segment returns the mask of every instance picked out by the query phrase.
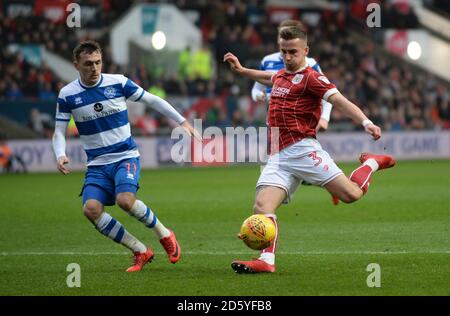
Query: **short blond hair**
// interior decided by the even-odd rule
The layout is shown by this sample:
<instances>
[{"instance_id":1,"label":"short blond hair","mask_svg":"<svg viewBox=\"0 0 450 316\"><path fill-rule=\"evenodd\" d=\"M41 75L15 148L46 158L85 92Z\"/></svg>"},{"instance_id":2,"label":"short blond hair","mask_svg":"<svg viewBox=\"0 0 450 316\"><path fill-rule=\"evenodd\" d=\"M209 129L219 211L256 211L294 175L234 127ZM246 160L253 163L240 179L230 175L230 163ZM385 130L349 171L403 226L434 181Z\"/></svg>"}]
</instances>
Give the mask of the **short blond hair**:
<instances>
[{"instance_id":1,"label":"short blond hair","mask_svg":"<svg viewBox=\"0 0 450 316\"><path fill-rule=\"evenodd\" d=\"M305 30L298 27L283 27L279 32L279 39L290 40L298 38L307 41L307 34Z\"/></svg>"},{"instance_id":2,"label":"short blond hair","mask_svg":"<svg viewBox=\"0 0 450 316\"><path fill-rule=\"evenodd\" d=\"M279 24L278 29L278 35L279 39L289 40L297 38L304 40L307 42L307 33L305 25L301 22L297 20L284 20Z\"/></svg>"},{"instance_id":3,"label":"short blond hair","mask_svg":"<svg viewBox=\"0 0 450 316\"><path fill-rule=\"evenodd\" d=\"M296 20L285 20L281 22L278 27L278 32L282 31L280 30L287 27L297 27L301 29L306 32L306 28L304 24L300 21Z\"/></svg>"}]
</instances>

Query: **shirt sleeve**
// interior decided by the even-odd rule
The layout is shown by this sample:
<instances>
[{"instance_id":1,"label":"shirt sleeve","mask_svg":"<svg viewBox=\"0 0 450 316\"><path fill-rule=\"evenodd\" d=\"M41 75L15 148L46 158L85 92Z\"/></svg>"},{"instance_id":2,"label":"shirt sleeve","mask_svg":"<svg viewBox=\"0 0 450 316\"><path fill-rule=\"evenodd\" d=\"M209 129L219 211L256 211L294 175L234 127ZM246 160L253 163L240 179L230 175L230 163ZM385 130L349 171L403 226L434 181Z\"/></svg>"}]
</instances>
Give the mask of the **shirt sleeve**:
<instances>
[{"instance_id":1,"label":"shirt sleeve","mask_svg":"<svg viewBox=\"0 0 450 316\"><path fill-rule=\"evenodd\" d=\"M317 72L311 72L308 79L307 88L310 93L326 101L327 101L330 96L338 92L337 88L334 84L330 82L326 76Z\"/></svg>"},{"instance_id":2,"label":"shirt sleeve","mask_svg":"<svg viewBox=\"0 0 450 316\"><path fill-rule=\"evenodd\" d=\"M284 71L284 69L280 69L279 71L273 73L273 76L272 74L271 79L271 80L273 84L278 75Z\"/></svg>"},{"instance_id":3,"label":"shirt sleeve","mask_svg":"<svg viewBox=\"0 0 450 316\"><path fill-rule=\"evenodd\" d=\"M265 71L266 69L264 62L264 59L263 59L260 64L259 70Z\"/></svg>"},{"instance_id":4,"label":"shirt sleeve","mask_svg":"<svg viewBox=\"0 0 450 316\"><path fill-rule=\"evenodd\" d=\"M252 100L256 102L258 99L258 98L263 96L266 88L267 87L258 82L255 82L251 91Z\"/></svg>"},{"instance_id":5,"label":"shirt sleeve","mask_svg":"<svg viewBox=\"0 0 450 316\"><path fill-rule=\"evenodd\" d=\"M54 152L56 159L57 159L62 156L65 156L66 147L66 143L65 136L68 125L68 121L56 121L55 123L55 127L54 134L52 140L52 144Z\"/></svg>"},{"instance_id":6,"label":"shirt sleeve","mask_svg":"<svg viewBox=\"0 0 450 316\"><path fill-rule=\"evenodd\" d=\"M145 90L141 87L131 80L125 77L124 77L126 81L125 80L125 84L123 87L124 91L124 95L126 99L132 101L137 102L141 99L143 95Z\"/></svg>"},{"instance_id":7,"label":"shirt sleeve","mask_svg":"<svg viewBox=\"0 0 450 316\"><path fill-rule=\"evenodd\" d=\"M251 91L252 100L256 102L258 99L258 98L263 96L266 88L264 85L256 81L255 82ZM264 64L264 59L263 59L260 64L259 70L264 71L266 70Z\"/></svg>"},{"instance_id":8,"label":"shirt sleeve","mask_svg":"<svg viewBox=\"0 0 450 316\"><path fill-rule=\"evenodd\" d=\"M321 103L322 105L322 109L321 118L327 121L328 123L330 120L330 116L332 108L332 104L324 100L323 99Z\"/></svg>"},{"instance_id":9,"label":"shirt sleeve","mask_svg":"<svg viewBox=\"0 0 450 316\"><path fill-rule=\"evenodd\" d=\"M144 91L144 93L141 101L140 102L148 106L149 106L157 111L173 120L179 124L183 123L186 119L180 114L175 110L175 108L166 101L161 98L150 93Z\"/></svg>"},{"instance_id":10,"label":"shirt sleeve","mask_svg":"<svg viewBox=\"0 0 450 316\"><path fill-rule=\"evenodd\" d=\"M62 94L60 93L57 100L56 108L55 121L62 121L69 122L71 117L71 113L70 108L67 102Z\"/></svg>"},{"instance_id":11,"label":"shirt sleeve","mask_svg":"<svg viewBox=\"0 0 450 316\"><path fill-rule=\"evenodd\" d=\"M316 62L314 66L312 68L319 73L323 74L323 72L319 64Z\"/></svg>"}]
</instances>

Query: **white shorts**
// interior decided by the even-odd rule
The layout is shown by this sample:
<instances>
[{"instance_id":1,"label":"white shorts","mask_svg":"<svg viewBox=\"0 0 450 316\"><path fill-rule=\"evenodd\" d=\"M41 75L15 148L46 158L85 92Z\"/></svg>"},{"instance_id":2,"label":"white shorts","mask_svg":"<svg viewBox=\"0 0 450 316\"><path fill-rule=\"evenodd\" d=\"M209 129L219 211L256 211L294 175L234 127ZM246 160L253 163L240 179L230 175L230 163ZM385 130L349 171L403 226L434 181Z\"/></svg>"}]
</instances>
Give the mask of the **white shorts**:
<instances>
[{"instance_id":1,"label":"white shorts","mask_svg":"<svg viewBox=\"0 0 450 316\"><path fill-rule=\"evenodd\" d=\"M315 138L306 138L285 148L278 153L270 156L257 182L256 189L258 190L265 186L275 186L283 189L287 192L287 197L283 203L288 203L300 184L304 181L319 186L324 186L332 180L343 173L326 151L322 149L320 144Z\"/></svg>"}]
</instances>

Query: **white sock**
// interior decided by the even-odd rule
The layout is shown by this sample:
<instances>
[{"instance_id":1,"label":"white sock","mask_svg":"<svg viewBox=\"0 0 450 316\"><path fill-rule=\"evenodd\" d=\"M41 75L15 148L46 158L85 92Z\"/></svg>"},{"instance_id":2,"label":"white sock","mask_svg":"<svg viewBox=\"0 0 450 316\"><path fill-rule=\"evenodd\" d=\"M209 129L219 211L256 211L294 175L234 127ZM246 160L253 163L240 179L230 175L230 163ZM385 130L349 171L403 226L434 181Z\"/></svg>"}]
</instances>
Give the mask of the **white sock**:
<instances>
[{"instance_id":1,"label":"white sock","mask_svg":"<svg viewBox=\"0 0 450 316\"><path fill-rule=\"evenodd\" d=\"M170 231L159 221L154 213L140 200L136 200L130 211L131 215L133 216L146 225L147 227L152 229L158 237L160 239L170 236Z\"/></svg>"},{"instance_id":2,"label":"white sock","mask_svg":"<svg viewBox=\"0 0 450 316\"><path fill-rule=\"evenodd\" d=\"M122 244L123 244L128 248L134 252L136 252L143 253L147 251L147 247L135 237L129 233L125 230L124 236L123 236L122 240Z\"/></svg>"},{"instance_id":3,"label":"white sock","mask_svg":"<svg viewBox=\"0 0 450 316\"><path fill-rule=\"evenodd\" d=\"M116 242L121 244L125 246L134 252L144 253L148 248L136 238L133 235L129 234L122 224L113 218L109 213L103 212L96 222L95 227L104 235L108 237Z\"/></svg>"},{"instance_id":4,"label":"white sock","mask_svg":"<svg viewBox=\"0 0 450 316\"><path fill-rule=\"evenodd\" d=\"M364 165L368 165L373 171L374 172L378 170L379 166L375 159L371 158L369 159L368 159L362 164Z\"/></svg>"},{"instance_id":5,"label":"white sock","mask_svg":"<svg viewBox=\"0 0 450 316\"><path fill-rule=\"evenodd\" d=\"M275 263L275 254L270 252L264 252L260 254L259 260L265 261L267 263L271 265L274 265Z\"/></svg>"}]
</instances>

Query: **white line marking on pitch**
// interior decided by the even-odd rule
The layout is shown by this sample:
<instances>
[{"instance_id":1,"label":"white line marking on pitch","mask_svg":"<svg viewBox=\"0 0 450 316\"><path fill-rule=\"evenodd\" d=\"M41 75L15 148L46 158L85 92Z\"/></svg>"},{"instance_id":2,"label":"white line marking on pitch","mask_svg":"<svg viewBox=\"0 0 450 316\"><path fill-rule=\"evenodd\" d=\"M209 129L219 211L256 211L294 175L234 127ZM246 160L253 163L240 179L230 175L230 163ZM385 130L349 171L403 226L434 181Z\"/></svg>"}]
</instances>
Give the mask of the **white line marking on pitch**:
<instances>
[{"instance_id":1,"label":"white line marking on pitch","mask_svg":"<svg viewBox=\"0 0 450 316\"><path fill-rule=\"evenodd\" d=\"M450 254L450 250L439 250L437 251L340 251L297 251L291 252L281 251L277 252L277 254L286 255L357 255L381 255L424 254ZM131 254L128 252L72 252L68 251L52 252L47 252L0 252L0 256L43 256L47 255L76 256L93 256L116 255L124 255ZM234 252L230 251L225 252L221 251L214 252L210 251L185 251L184 254L189 255L247 255L252 253L250 249L248 252L238 251ZM158 255L162 255L166 252L154 252Z\"/></svg>"}]
</instances>

